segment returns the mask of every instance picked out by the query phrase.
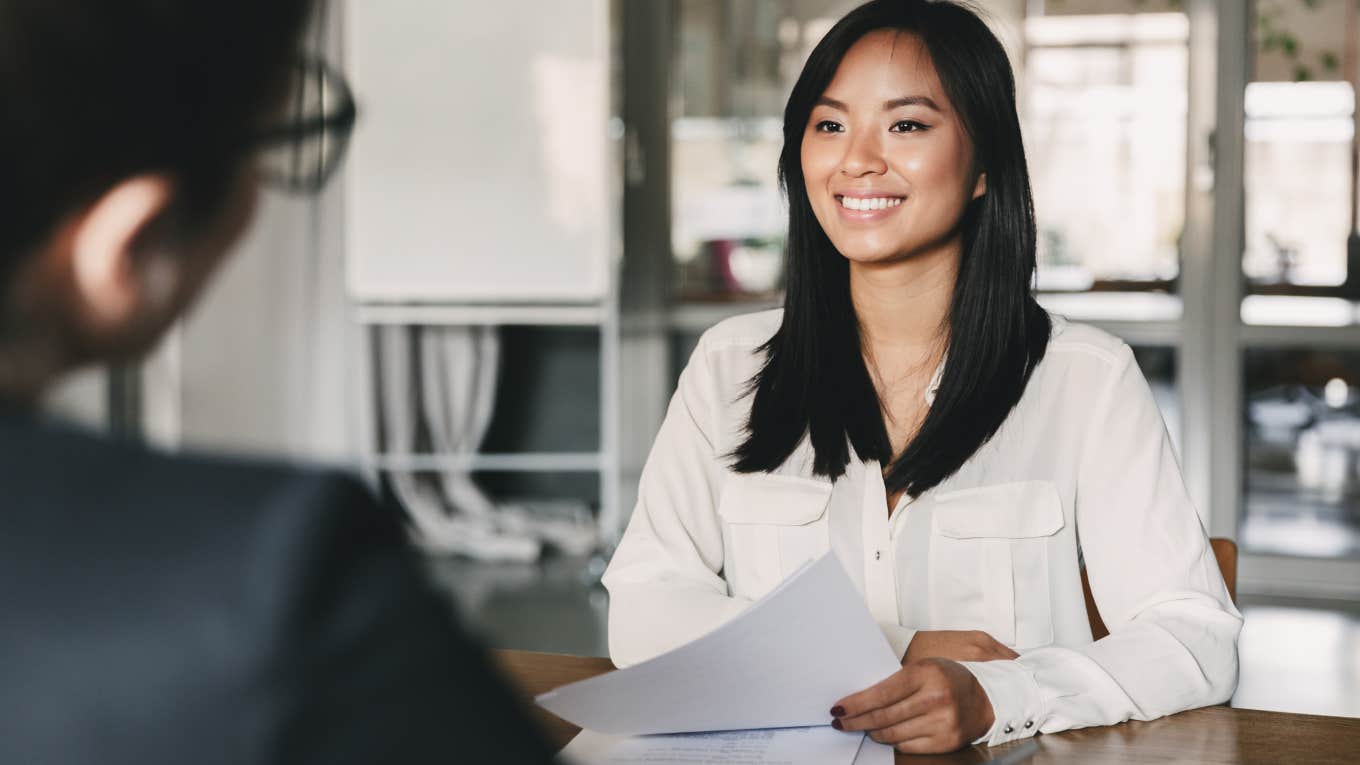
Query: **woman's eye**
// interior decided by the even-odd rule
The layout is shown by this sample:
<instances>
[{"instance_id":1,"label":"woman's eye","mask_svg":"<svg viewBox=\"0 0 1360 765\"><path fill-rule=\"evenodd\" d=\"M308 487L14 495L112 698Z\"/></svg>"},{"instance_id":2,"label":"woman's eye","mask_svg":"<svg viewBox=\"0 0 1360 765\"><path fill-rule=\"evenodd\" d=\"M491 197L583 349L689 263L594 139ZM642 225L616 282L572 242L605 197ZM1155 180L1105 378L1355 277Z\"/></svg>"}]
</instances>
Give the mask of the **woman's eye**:
<instances>
[{"instance_id":1,"label":"woman's eye","mask_svg":"<svg viewBox=\"0 0 1360 765\"><path fill-rule=\"evenodd\" d=\"M925 130L928 128L921 123L910 120L902 120L893 124L891 128L892 132L911 133Z\"/></svg>"},{"instance_id":2,"label":"woman's eye","mask_svg":"<svg viewBox=\"0 0 1360 765\"><path fill-rule=\"evenodd\" d=\"M843 131L843 127L838 123L828 120L823 120L816 123L815 128L816 132L825 133L838 133Z\"/></svg>"}]
</instances>

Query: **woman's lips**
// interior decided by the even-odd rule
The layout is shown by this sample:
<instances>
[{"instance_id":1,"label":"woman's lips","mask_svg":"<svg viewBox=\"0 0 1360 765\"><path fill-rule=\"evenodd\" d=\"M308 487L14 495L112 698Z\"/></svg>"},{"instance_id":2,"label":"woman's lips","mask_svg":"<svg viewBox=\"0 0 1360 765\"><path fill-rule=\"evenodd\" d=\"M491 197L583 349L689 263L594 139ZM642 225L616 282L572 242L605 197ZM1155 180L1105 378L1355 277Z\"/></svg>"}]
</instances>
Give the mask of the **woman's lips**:
<instances>
[{"instance_id":1,"label":"woman's lips","mask_svg":"<svg viewBox=\"0 0 1360 765\"><path fill-rule=\"evenodd\" d=\"M835 195L838 209L842 219L853 222L877 222L894 214L904 201L905 197L889 195L861 196L840 195Z\"/></svg>"}]
</instances>

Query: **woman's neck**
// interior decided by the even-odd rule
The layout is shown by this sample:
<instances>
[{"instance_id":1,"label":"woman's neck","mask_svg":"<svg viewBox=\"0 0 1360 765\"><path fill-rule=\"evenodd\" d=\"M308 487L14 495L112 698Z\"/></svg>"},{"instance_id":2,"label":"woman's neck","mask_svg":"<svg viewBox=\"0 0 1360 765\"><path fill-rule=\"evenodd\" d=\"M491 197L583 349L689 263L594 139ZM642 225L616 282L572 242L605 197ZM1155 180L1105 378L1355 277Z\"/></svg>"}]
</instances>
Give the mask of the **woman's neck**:
<instances>
[{"instance_id":1,"label":"woman's neck","mask_svg":"<svg viewBox=\"0 0 1360 765\"><path fill-rule=\"evenodd\" d=\"M851 298L859 324L865 350L881 360L886 356L897 357L903 356L918 357L923 353L942 352L947 342L948 318L958 271L959 252L956 247L886 263L850 263L849 281Z\"/></svg>"}]
</instances>

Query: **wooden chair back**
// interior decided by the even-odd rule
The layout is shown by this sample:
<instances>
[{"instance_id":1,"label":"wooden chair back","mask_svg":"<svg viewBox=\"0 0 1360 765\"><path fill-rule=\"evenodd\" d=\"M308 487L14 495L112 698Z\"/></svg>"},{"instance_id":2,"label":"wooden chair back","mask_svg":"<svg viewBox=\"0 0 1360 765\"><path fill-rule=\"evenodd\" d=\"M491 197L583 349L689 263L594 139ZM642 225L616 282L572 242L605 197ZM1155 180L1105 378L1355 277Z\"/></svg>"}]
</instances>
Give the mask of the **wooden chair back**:
<instances>
[{"instance_id":1,"label":"wooden chair back","mask_svg":"<svg viewBox=\"0 0 1360 765\"><path fill-rule=\"evenodd\" d=\"M1236 603L1237 546L1232 540L1224 538L1210 538L1210 544L1226 584L1230 596ZM1087 613L1094 641L1098 640L1110 634L1098 611L1084 568L1081 575Z\"/></svg>"}]
</instances>

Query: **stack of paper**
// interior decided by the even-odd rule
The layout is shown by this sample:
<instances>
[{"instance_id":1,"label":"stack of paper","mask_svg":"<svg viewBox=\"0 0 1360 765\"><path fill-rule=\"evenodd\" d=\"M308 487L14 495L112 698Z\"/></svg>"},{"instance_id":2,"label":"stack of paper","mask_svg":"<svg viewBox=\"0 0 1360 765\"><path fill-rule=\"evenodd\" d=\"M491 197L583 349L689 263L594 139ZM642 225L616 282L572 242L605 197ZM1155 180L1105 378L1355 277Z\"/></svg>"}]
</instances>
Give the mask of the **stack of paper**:
<instances>
[{"instance_id":1,"label":"stack of paper","mask_svg":"<svg viewBox=\"0 0 1360 765\"><path fill-rule=\"evenodd\" d=\"M829 726L829 707L838 699L877 683L899 668L898 660L836 558L831 554L808 564L736 618L699 639L638 665L566 686L538 696L539 705L586 730L562 753L568 760L593 765L640 763L861 763L892 762L892 750L854 734L837 732Z\"/></svg>"},{"instance_id":2,"label":"stack of paper","mask_svg":"<svg viewBox=\"0 0 1360 765\"><path fill-rule=\"evenodd\" d=\"M893 749L879 745L860 734L842 733L828 726L803 728L792 728L626 737L602 734L587 730L578 735L562 753L561 758L572 765L670 765L675 763L714 765L737 763L757 765L890 765L893 761Z\"/></svg>"}]
</instances>

